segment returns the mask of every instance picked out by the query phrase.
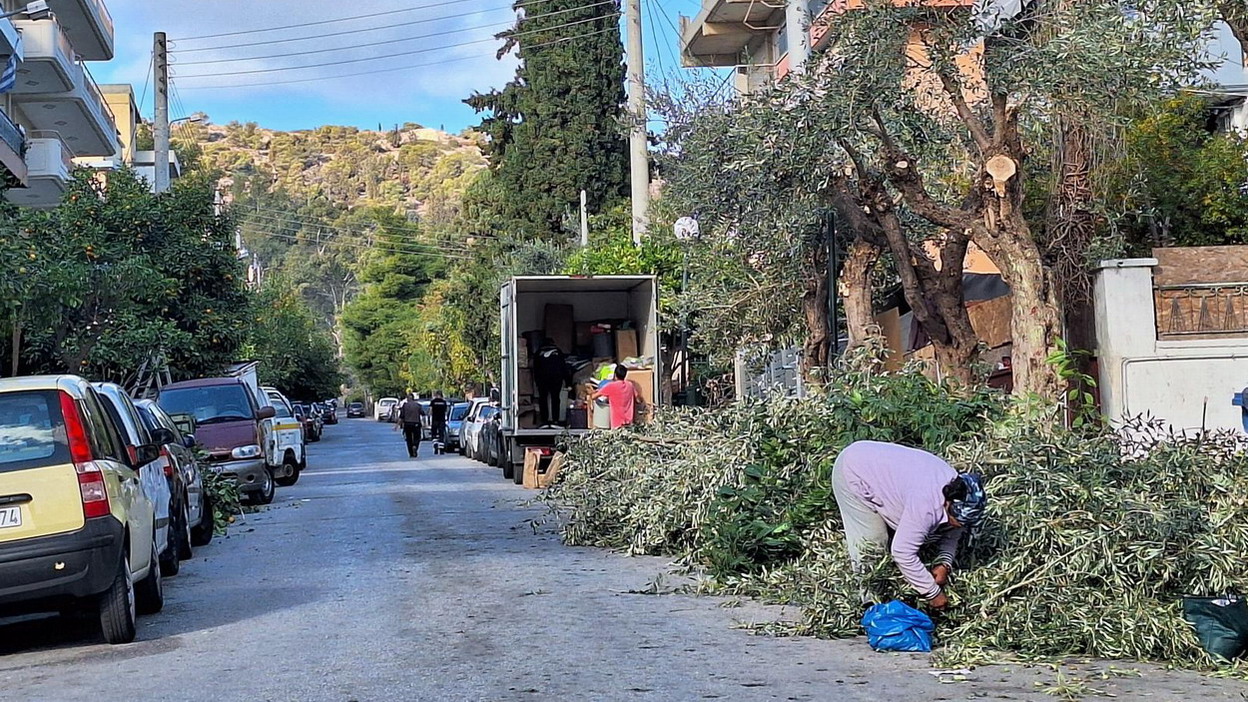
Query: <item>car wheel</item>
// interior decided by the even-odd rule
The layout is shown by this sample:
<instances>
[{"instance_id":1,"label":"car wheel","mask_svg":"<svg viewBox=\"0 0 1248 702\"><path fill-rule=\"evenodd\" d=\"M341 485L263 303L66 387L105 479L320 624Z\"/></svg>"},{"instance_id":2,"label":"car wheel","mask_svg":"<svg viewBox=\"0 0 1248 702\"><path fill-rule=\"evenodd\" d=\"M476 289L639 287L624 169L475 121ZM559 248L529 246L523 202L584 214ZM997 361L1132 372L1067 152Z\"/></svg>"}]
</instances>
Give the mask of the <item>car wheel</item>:
<instances>
[{"instance_id":1,"label":"car wheel","mask_svg":"<svg viewBox=\"0 0 1248 702\"><path fill-rule=\"evenodd\" d=\"M289 472L288 476L276 479L276 484L280 486L287 487L295 485L298 481L302 471L301 467L288 458L283 465L283 472Z\"/></svg>"},{"instance_id":2,"label":"car wheel","mask_svg":"<svg viewBox=\"0 0 1248 702\"><path fill-rule=\"evenodd\" d=\"M137 633L135 592L131 577L131 572L127 556L123 553L112 583L100 597L98 602L99 618L102 634L108 644L125 644L133 641Z\"/></svg>"},{"instance_id":3,"label":"car wheel","mask_svg":"<svg viewBox=\"0 0 1248 702\"><path fill-rule=\"evenodd\" d=\"M508 455L505 461L513 466L513 480L515 485L522 485L524 482L524 474L525 470L523 464L515 464L511 459L510 453Z\"/></svg>"},{"instance_id":4,"label":"car wheel","mask_svg":"<svg viewBox=\"0 0 1248 702\"><path fill-rule=\"evenodd\" d=\"M186 506L186 499L184 496L184 505L182 523L179 533L179 544L178 555L181 560L187 560L193 557L193 545L191 535L191 526L189 522L189 506Z\"/></svg>"},{"instance_id":5,"label":"car wheel","mask_svg":"<svg viewBox=\"0 0 1248 702\"><path fill-rule=\"evenodd\" d=\"M275 496L275 480L273 476L272 471L266 468L263 472L262 477L263 481L260 490L252 493L252 500L255 504L264 505L271 504Z\"/></svg>"},{"instance_id":6,"label":"car wheel","mask_svg":"<svg viewBox=\"0 0 1248 702\"><path fill-rule=\"evenodd\" d=\"M153 614L162 611L164 602L163 589L159 556L154 541L152 547L151 566L146 577L135 586L136 611L141 614Z\"/></svg>"},{"instance_id":7,"label":"car wheel","mask_svg":"<svg viewBox=\"0 0 1248 702\"><path fill-rule=\"evenodd\" d=\"M191 529L190 539L193 546L201 547L209 544L213 539L215 528L213 506L210 499L205 495L201 497L203 506L201 512L202 517L200 523Z\"/></svg>"}]
</instances>

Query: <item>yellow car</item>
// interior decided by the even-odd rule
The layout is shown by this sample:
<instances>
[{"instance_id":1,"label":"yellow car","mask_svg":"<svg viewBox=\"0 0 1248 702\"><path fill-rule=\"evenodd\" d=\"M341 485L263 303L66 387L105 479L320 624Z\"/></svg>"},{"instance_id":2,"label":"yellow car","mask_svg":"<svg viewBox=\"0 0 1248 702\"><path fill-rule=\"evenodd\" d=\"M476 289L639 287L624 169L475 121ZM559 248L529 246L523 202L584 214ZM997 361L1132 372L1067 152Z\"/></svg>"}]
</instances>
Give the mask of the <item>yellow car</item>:
<instances>
[{"instance_id":1,"label":"yellow car","mask_svg":"<svg viewBox=\"0 0 1248 702\"><path fill-rule=\"evenodd\" d=\"M103 636L110 643L129 643L136 636L136 613L154 613L163 607L163 594L155 536L157 510L142 471L152 470L160 448L153 445L127 446L97 391L84 379L73 376L40 376L0 380L0 614L88 610L98 615Z\"/></svg>"}]
</instances>

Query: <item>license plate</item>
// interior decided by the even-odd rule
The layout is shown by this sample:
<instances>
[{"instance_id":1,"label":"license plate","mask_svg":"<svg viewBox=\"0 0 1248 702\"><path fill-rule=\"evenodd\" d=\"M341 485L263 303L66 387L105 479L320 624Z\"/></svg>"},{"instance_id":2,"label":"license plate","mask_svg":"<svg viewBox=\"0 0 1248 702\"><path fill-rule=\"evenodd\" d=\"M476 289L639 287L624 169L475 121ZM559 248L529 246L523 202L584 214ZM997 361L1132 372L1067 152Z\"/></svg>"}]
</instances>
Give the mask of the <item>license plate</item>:
<instances>
[{"instance_id":1,"label":"license plate","mask_svg":"<svg viewBox=\"0 0 1248 702\"><path fill-rule=\"evenodd\" d=\"M0 529L15 527L20 527L22 524L22 513L19 506L10 506L6 507L0 507Z\"/></svg>"}]
</instances>

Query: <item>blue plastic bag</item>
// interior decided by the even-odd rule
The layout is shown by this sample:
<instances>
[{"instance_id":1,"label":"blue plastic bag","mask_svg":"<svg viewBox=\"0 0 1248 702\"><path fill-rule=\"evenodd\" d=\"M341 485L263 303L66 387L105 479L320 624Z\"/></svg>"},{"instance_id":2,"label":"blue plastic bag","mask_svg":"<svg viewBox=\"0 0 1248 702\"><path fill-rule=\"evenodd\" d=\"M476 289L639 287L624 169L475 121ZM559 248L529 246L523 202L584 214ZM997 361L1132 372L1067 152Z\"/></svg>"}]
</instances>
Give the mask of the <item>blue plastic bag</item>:
<instances>
[{"instance_id":1,"label":"blue plastic bag","mask_svg":"<svg viewBox=\"0 0 1248 702\"><path fill-rule=\"evenodd\" d=\"M885 604L877 604L868 609L862 619L861 623L867 633L870 646L877 651L914 652L931 652L932 646L933 621L925 614L899 601L894 600Z\"/></svg>"}]
</instances>

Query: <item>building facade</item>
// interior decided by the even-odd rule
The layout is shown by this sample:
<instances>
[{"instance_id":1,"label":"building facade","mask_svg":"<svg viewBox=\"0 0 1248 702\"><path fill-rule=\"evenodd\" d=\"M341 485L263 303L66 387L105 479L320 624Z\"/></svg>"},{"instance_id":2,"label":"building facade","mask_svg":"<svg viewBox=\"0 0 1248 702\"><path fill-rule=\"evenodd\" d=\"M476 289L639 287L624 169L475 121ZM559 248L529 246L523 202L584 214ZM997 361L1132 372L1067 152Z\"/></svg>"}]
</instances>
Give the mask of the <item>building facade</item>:
<instances>
[{"instance_id":1,"label":"building facade","mask_svg":"<svg viewBox=\"0 0 1248 702\"><path fill-rule=\"evenodd\" d=\"M27 0L0 0L0 8L13 16L0 20L0 64L16 74L11 86L0 97L0 167L5 185L4 199L22 206L49 207L57 204L68 187L75 158L108 157L117 154L121 146L115 117L88 68L88 62L112 60L114 53L114 25L103 0L46 0L50 12L25 12Z\"/></svg>"}]
</instances>

